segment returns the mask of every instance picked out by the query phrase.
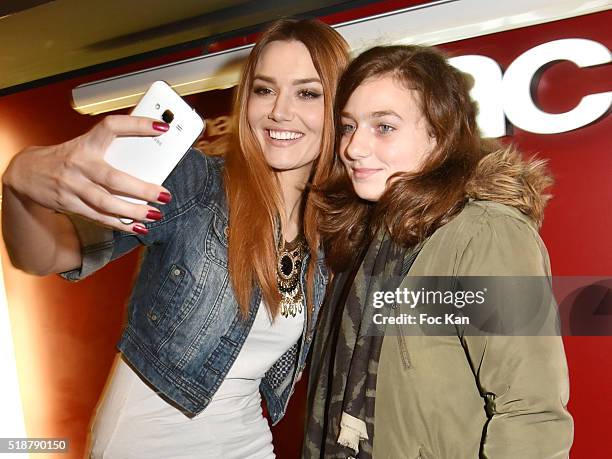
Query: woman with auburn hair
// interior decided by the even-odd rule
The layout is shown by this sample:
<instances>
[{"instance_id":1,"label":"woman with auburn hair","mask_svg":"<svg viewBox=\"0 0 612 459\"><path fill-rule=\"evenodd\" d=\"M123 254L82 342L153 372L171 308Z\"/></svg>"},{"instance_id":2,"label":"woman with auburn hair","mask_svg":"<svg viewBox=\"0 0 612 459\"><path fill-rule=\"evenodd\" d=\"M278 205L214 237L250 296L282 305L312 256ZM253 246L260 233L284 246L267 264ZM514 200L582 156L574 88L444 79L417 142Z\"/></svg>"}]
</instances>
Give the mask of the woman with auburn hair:
<instances>
[{"instance_id":1,"label":"woman with auburn hair","mask_svg":"<svg viewBox=\"0 0 612 459\"><path fill-rule=\"evenodd\" d=\"M273 424L282 419L295 384L304 366L327 280L317 224L322 212L313 206L310 189L328 179L333 151L333 101L337 80L348 59L348 44L331 27L314 20L279 20L264 31L248 58L236 95L234 142L224 158L211 158L191 148L162 187L146 183L111 168L103 159L105 149L115 136L161 134L169 125L146 118L110 115L84 135L60 145L25 149L14 158L4 175L3 234L14 266L37 275L57 272L69 280L79 280L140 245L147 247L128 310L128 323L118 347L121 351L93 427L91 457L177 458L181 457L274 458L271 432L261 410L261 390ZM158 210L154 205L134 205L114 197L117 193L164 205ZM116 216L136 220L135 224L123 225Z\"/></svg>"},{"instance_id":2,"label":"woman with auburn hair","mask_svg":"<svg viewBox=\"0 0 612 459\"><path fill-rule=\"evenodd\" d=\"M543 191L552 183L543 161L525 160L513 149L481 138L476 122L476 107L469 95L469 80L433 48L414 46L375 47L356 58L342 76L336 97L337 151L330 179L319 191L317 203L322 215L321 234L329 266L336 275L319 321L310 374L309 405L311 413L303 453L304 458L350 457L367 458L567 458L572 441L573 422L566 408L569 391L567 370L562 341L558 335L555 304L550 295L548 254L538 232L547 198ZM485 304L464 305L469 293L480 294Z\"/></svg>"}]
</instances>

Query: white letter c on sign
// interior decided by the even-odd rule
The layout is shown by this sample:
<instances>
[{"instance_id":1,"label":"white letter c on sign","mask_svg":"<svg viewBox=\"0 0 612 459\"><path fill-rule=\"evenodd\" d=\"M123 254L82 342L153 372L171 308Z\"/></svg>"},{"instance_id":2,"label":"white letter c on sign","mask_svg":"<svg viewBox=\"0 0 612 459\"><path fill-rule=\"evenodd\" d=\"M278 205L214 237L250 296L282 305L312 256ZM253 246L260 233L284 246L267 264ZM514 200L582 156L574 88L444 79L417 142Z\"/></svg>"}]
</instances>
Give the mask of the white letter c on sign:
<instances>
[{"instance_id":1,"label":"white letter c on sign","mask_svg":"<svg viewBox=\"0 0 612 459\"><path fill-rule=\"evenodd\" d=\"M516 126L524 130L535 133L550 134L564 132L579 128L593 122L608 111L612 102L612 92L607 92L585 96L575 108L567 112L559 114L546 113L536 106L531 96L531 83L538 70L548 63L560 60L568 60L581 67L587 67L609 63L612 59L610 51L603 45L595 41L584 39L564 39L550 42L535 47L518 57L508 68L503 78L502 93L504 110L508 119Z\"/></svg>"}]
</instances>

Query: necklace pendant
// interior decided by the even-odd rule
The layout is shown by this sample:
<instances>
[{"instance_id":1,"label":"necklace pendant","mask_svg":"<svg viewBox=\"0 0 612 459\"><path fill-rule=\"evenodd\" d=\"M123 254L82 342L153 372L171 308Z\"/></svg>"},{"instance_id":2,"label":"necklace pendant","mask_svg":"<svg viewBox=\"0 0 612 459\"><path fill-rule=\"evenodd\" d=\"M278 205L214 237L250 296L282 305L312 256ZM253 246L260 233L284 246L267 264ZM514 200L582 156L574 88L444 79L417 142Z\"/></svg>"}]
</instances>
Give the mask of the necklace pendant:
<instances>
[{"instance_id":1,"label":"necklace pendant","mask_svg":"<svg viewBox=\"0 0 612 459\"><path fill-rule=\"evenodd\" d=\"M281 310L280 312L283 317L288 318L289 316L294 317L297 315L302 313L303 309L302 303L302 299L301 295L298 297L290 300L286 302L281 300Z\"/></svg>"},{"instance_id":2,"label":"necklace pendant","mask_svg":"<svg viewBox=\"0 0 612 459\"><path fill-rule=\"evenodd\" d=\"M277 286L281 297L280 304L280 313L284 318L293 317L303 312L303 301L301 275L301 270L306 251L306 246L303 236L298 236L293 242L289 243L282 242L278 249L277 256Z\"/></svg>"}]
</instances>

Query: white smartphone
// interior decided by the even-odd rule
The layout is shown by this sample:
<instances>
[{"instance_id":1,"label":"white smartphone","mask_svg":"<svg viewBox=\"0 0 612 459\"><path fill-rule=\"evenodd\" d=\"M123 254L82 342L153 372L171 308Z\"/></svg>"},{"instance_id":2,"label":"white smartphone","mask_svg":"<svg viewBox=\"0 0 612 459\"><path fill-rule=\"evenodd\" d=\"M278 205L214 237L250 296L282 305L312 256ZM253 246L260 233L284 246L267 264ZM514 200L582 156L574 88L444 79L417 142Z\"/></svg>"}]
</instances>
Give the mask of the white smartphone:
<instances>
[{"instance_id":1,"label":"white smartphone","mask_svg":"<svg viewBox=\"0 0 612 459\"><path fill-rule=\"evenodd\" d=\"M169 131L155 137L118 137L113 140L106 151L104 158L109 164L118 169L144 181L161 185L199 136L205 127L205 123L195 110L188 105L165 81L156 81L149 88L131 113L132 115L143 116L161 120L169 124ZM141 204L146 202L130 197L115 195L132 203ZM130 224L133 220L125 218L120 218L121 223Z\"/></svg>"}]
</instances>

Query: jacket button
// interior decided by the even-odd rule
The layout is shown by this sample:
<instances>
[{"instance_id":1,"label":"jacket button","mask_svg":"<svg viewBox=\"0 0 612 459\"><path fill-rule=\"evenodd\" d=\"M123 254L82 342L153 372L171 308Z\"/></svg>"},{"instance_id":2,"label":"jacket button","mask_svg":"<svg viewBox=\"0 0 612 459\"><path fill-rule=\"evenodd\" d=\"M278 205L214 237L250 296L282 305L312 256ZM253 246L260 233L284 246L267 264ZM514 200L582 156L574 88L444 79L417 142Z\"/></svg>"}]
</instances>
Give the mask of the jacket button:
<instances>
[{"instance_id":1,"label":"jacket button","mask_svg":"<svg viewBox=\"0 0 612 459\"><path fill-rule=\"evenodd\" d=\"M178 276L181 275L181 270L177 268L173 270L173 274L174 276Z\"/></svg>"},{"instance_id":2,"label":"jacket button","mask_svg":"<svg viewBox=\"0 0 612 459\"><path fill-rule=\"evenodd\" d=\"M153 313L149 313L148 315L151 320L153 321L157 321L158 317L157 314Z\"/></svg>"},{"instance_id":3,"label":"jacket button","mask_svg":"<svg viewBox=\"0 0 612 459\"><path fill-rule=\"evenodd\" d=\"M223 232L224 230L224 234L226 238L229 238L229 227L227 226L225 226Z\"/></svg>"}]
</instances>

